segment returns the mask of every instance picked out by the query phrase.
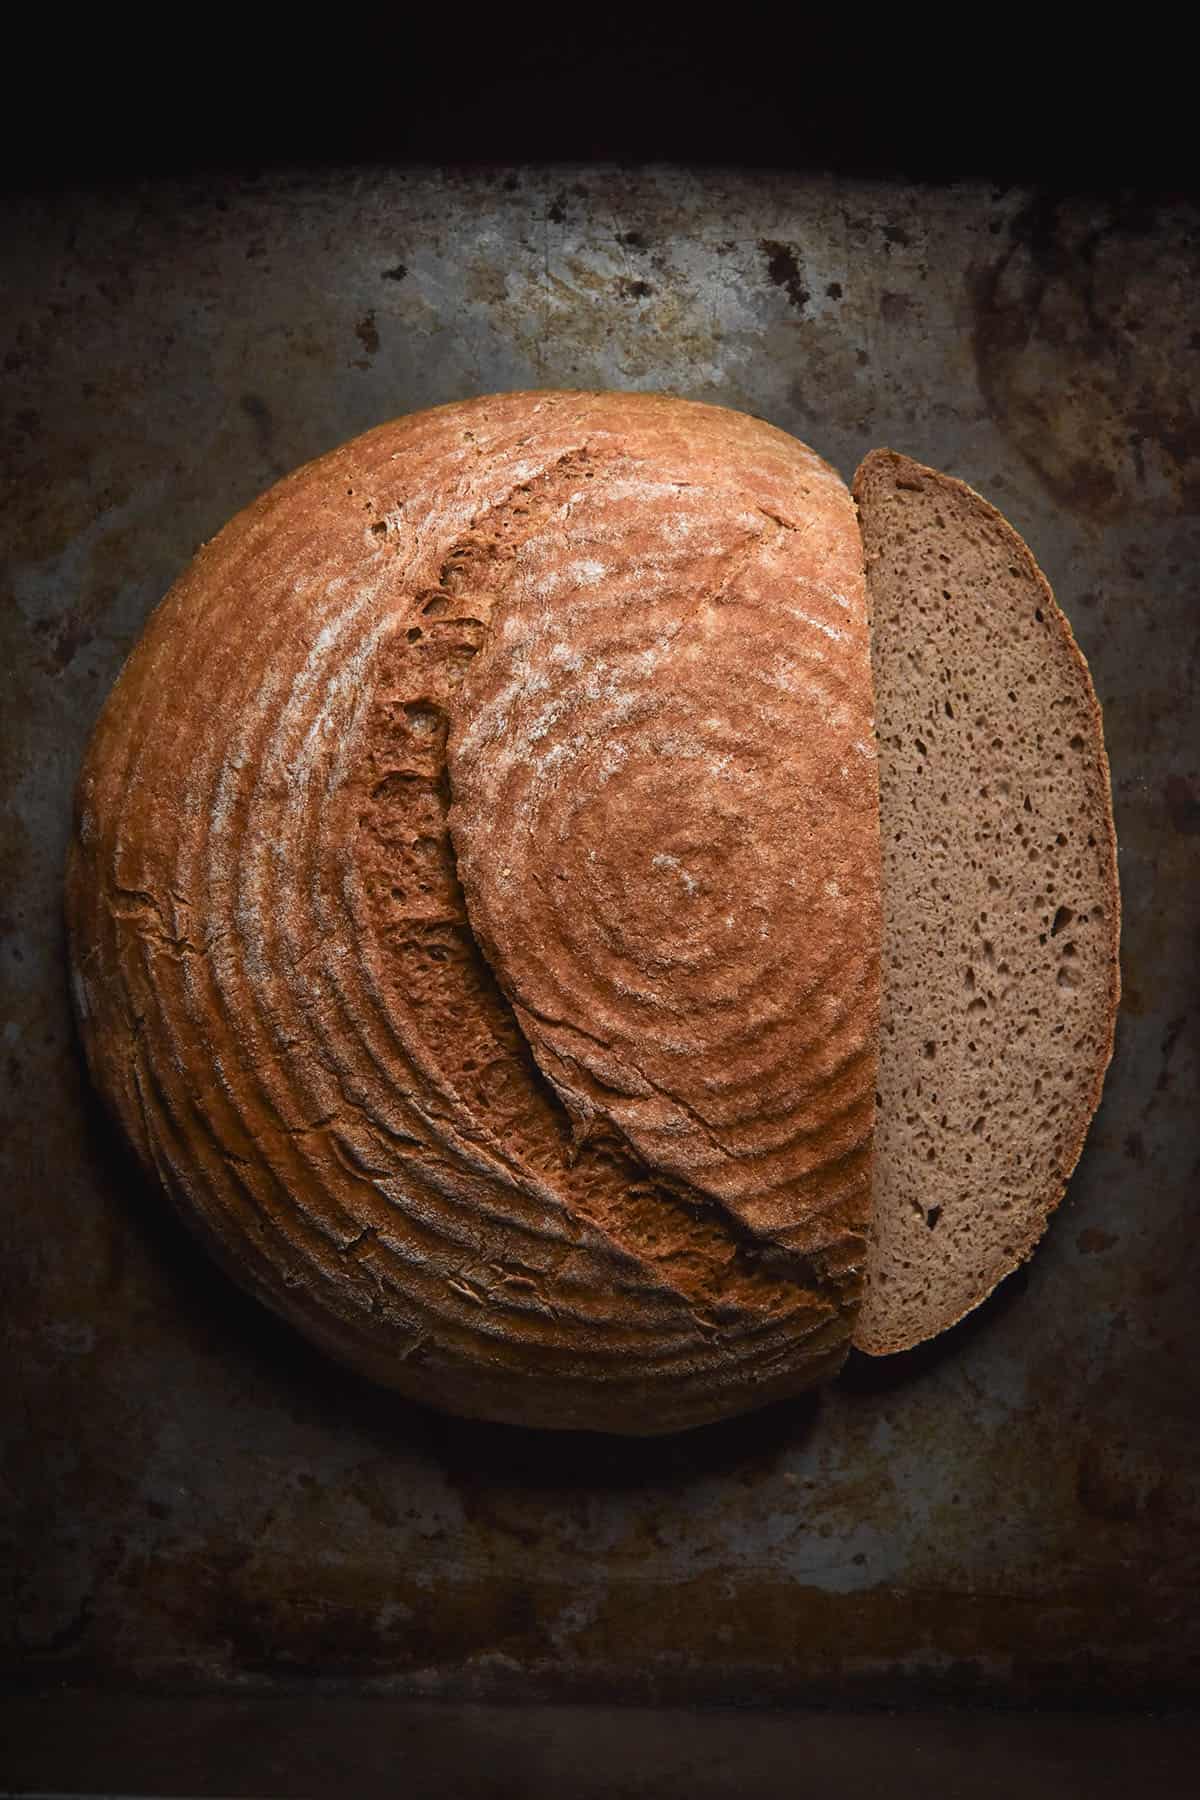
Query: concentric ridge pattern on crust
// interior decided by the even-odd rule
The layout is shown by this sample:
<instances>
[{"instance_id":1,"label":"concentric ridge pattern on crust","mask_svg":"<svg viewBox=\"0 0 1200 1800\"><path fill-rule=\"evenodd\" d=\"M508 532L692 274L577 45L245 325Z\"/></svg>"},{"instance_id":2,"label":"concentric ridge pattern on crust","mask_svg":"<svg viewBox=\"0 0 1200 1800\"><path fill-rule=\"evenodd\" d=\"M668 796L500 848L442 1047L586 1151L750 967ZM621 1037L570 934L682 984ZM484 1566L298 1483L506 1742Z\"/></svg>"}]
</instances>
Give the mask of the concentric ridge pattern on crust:
<instances>
[{"instance_id":1,"label":"concentric ridge pattern on crust","mask_svg":"<svg viewBox=\"0 0 1200 1800\"><path fill-rule=\"evenodd\" d=\"M386 425L284 480L208 544L154 616L104 711L81 778L68 897L77 1002L93 1074L146 1163L236 1276L340 1357L415 1396L471 1414L549 1425L657 1432L719 1416L821 1380L841 1361L861 1291L877 1024L878 847L866 608L853 506L836 475L793 439L740 415L653 397L541 394L473 402Z\"/></svg>"}]
</instances>

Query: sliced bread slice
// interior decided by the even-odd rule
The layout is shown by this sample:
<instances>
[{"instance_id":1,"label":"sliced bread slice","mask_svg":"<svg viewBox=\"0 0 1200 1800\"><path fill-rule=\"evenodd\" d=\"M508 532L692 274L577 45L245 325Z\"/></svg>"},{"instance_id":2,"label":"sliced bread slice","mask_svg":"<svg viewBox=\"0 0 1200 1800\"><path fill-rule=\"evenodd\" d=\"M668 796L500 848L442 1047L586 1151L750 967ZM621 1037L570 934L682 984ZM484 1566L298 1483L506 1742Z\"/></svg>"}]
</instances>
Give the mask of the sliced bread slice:
<instances>
[{"instance_id":1,"label":"sliced bread slice","mask_svg":"<svg viewBox=\"0 0 1200 1800\"><path fill-rule=\"evenodd\" d=\"M969 487L890 450L867 456L855 478L872 608L872 652L880 762L883 898L883 972L873 1236L856 1344L873 1355L899 1351L938 1334L976 1306L1034 1249L1079 1157L1111 1055L1119 987L1119 895L1109 773L1099 708L1086 664L1031 552L1001 515Z\"/></svg>"}]
</instances>

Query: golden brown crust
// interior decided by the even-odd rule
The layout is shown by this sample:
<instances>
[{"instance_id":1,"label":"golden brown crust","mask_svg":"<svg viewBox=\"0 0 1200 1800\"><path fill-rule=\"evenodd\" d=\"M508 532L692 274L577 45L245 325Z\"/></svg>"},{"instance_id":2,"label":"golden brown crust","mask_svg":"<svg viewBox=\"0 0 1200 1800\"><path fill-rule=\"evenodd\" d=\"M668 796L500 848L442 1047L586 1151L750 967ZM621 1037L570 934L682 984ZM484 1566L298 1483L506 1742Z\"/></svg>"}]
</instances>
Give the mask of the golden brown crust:
<instances>
[{"instance_id":1,"label":"golden brown crust","mask_svg":"<svg viewBox=\"0 0 1200 1800\"><path fill-rule=\"evenodd\" d=\"M1102 716L1085 660L1033 554L1007 520L968 485L887 449L866 457L854 479L876 620L873 648L881 745L885 969L878 1134L880 1160L868 1292L854 1340L873 1355L906 1349L956 1323L1034 1250L1076 1166L1112 1055L1120 991L1117 851ZM941 891L931 879L940 848L960 862ZM933 1098L942 1119L927 1141L913 1134ZM954 933L975 929L980 957L968 946L959 968ZM932 575L921 559L922 531L938 534ZM952 1046L954 1068L924 1058ZM989 1047L984 1038L994 1015L999 1036Z\"/></svg>"},{"instance_id":2,"label":"golden brown crust","mask_svg":"<svg viewBox=\"0 0 1200 1800\"><path fill-rule=\"evenodd\" d=\"M878 845L866 613L857 531L847 491L813 453L764 424L714 408L640 395L525 394L437 409L381 428L286 478L208 544L153 617L105 709L82 773L67 889L77 998L91 1070L142 1157L236 1276L342 1359L418 1398L492 1419L645 1433L699 1423L810 1385L841 1362L861 1289L877 1017Z\"/></svg>"}]
</instances>

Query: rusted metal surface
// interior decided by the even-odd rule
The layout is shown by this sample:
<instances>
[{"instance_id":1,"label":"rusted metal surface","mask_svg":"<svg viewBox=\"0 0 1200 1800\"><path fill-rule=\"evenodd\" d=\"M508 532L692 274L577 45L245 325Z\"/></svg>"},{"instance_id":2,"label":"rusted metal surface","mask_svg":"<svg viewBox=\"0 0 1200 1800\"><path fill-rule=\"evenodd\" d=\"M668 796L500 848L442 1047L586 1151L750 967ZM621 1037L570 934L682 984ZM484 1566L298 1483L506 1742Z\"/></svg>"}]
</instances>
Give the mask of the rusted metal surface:
<instances>
[{"instance_id":1,"label":"rusted metal surface","mask_svg":"<svg viewBox=\"0 0 1200 1800\"><path fill-rule=\"evenodd\" d=\"M968 188L926 191L836 181L593 172L268 177L215 191L179 183L6 204L4 706L0 717L4 1160L6 1657L15 1680L86 1685L282 1687L322 1675L418 1693L551 1698L1092 1701L1187 1697L1200 1686L1196 1070L1200 768L1196 732L1200 455L1194 379L1197 215ZM386 417L460 395L530 385L662 386L756 412L802 435L849 474L865 448L886 442L963 476L1003 506L1040 555L1092 664L1112 750L1125 903L1125 996L1107 1097L1068 1198L1036 1260L968 1323L931 1348L879 1365L860 1360L823 1397L666 1442L569 1439L443 1420L344 1375L231 1289L136 1175L87 1096L67 1009L59 897L71 784L95 712L148 611L203 538L286 469Z\"/></svg>"},{"instance_id":2,"label":"rusted metal surface","mask_svg":"<svg viewBox=\"0 0 1200 1800\"><path fill-rule=\"evenodd\" d=\"M927 1712L909 1714L622 1708L600 1705L502 1705L328 1697L319 1706L298 1698L70 1696L0 1699L0 1740L6 1744L4 1779L22 1791L113 1794L303 1796L305 1800L391 1800L398 1792L470 1800L626 1800L685 1795L688 1800L795 1800L796 1794L838 1794L841 1800L1009 1800L1124 1800L1133 1792L1172 1797L1194 1789L1200 1720L1190 1714L1092 1716L1070 1713Z\"/></svg>"}]
</instances>

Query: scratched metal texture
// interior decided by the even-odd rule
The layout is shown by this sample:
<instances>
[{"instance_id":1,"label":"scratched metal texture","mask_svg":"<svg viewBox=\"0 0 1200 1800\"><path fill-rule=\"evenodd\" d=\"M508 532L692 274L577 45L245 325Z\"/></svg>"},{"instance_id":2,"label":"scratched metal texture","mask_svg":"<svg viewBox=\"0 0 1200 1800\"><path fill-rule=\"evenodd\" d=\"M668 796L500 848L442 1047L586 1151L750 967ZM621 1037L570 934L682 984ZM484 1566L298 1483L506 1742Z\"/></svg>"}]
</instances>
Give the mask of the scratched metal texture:
<instances>
[{"instance_id":1,"label":"scratched metal texture","mask_svg":"<svg viewBox=\"0 0 1200 1800\"><path fill-rule=\"evenodd\" d=\"M250 1690L338 1680L427 1696L877 1703L971 1698L1085 1704L1189 1698L1200 1687L1197 1228L1197 894L1200 890L1197 214L1186 205L1127 205L973 186L949 188L659 171L366 172L159 183L4 202L3 389L4 556L0 808L3 1159L5 1668L17 1684ZM342 1373L232 1289L129 1164L86 1091L65 994L60 889L72 783L94 716L145 616L202 540L285 470L392 415L461 396L530 385L662 387L758 413L809 440L848 476L866 448L887 443L964 477L1000 504L1037 550L1090 661L1106 714L1121 845L1125 987L1114 1067L1085 1157L1041 1251L976 1317L932 1347L882 1364L860 1359L821 1397L665 1442L588 1439L483 1427L434 1416Z\"/></svg>"}]
</instances>

